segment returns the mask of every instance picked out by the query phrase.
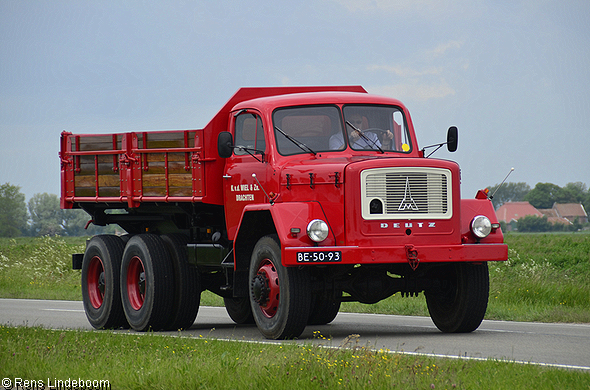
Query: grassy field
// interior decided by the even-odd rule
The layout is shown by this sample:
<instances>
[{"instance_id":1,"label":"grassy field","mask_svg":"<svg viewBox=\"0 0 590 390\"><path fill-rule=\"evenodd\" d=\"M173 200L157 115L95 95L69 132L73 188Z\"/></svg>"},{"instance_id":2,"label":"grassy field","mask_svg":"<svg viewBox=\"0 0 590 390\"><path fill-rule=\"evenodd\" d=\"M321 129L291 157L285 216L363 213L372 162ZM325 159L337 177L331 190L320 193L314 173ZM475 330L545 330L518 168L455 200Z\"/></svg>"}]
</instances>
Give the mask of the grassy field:
<instances>
[{"instance_id":1,"label":"grassy field","mask_svg":"<svg viewBox=\"0 0 590 390\"><path fill-rule=\"evenodd\" d=\"M509 234L505 236L509 249L509 258L507 262L490 263L490 298L486 319L525 321L590 323L590 234L571 233L557 234ZM22 298L80 300L80 270L71 270L71 253L83 253L85 239L52 237L24 238L12 239L0 238L0 298ZM428 315L423 294L412 298L403 298L398 294L373 305L367 305L355 303L343 303L341 311L409 315ZM204 292L201 304L219 306L223 305L222 299L212 293Z\"/></svg>"},{"instance_id":2,"label":"grassy field","mask_svg":"<svg viewBox=\"0 0 590 390\"><path fill-rule=\"evenodd\" d=\"M358 389L370 388L385 389L528 389L533 386L537 389L588 389L590 385L590 373L490 360L486 361L469 361L457 359L437 359L429 357L404 355L382 351L372 351L357 345L350 349L323 348L318 346L277 345L230 342L200 338L185 338L155 335L150 333L140 335L110 332L54 331L37 328L9 327L0 326L0 377L41 382L46 386L74 380L102 388L108 383L112 389L296 389L300 390L329 388Z\"/></svg>"},{"instance_id":3,"label":"grassy field","mask_svg":"<svg viewBox=\"0 0 590 390\"><path fill-rule=\"evenodd\" d=\"M109 383L111 389L262 388L316 389L321 388L482 389L527 389L533 386L539 389L590 389L590 373L496 361L471 361L402 355L383 351L371 351L358 344L347 351L310 346L233 343L209 339L106 332L54 331L44 329L0 326L0 377L21 380L36 381L37 387L59 384L67 385L66 381L83 380L87 384ZM509 247L509 262L490 264L491 288L487 318L493 319L556 322L590 322L590 234L571 234L541 235L510 234L505 237ZM35 238L0 239L0 297L80 300L80 271L71 270L71 253L81 253L84 248L84 238ZM342 311L349 311L427 315L424 299L422 295L415 298L392 297L374 305L343 304ZM210 293L203 293L203 305L222 305L222 299Z\"/></svg>"},{"instance_id":4,"label":"grassy field","mask_svg":"<svg viewBox=\"0 0 590 390\"><path fill-rule=\"evenodd\" d=\"M38 238L23 237L15 238L0 238L0 298L58 299L63 300L81 300L81 282L80 271L72 269L71 253L84 253L85 243L86 238L78 237L64 238L47 236Z\"/></svg>"}]
</instances>

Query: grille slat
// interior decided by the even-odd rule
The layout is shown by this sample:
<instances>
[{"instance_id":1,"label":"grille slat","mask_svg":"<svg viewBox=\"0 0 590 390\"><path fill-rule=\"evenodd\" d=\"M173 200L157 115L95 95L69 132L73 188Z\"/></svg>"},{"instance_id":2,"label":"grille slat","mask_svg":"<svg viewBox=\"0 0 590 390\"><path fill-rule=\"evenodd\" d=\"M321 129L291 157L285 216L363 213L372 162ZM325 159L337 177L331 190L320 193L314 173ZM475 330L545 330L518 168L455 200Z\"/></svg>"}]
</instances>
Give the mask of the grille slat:
<instances>
[{"instance_id":1,"label":"grille slat","mask_svg":"<svg viewBox=\"0 0 590 390\"><path fill-rule=\"evenodd\" d=\"M363 209L363 218L368 219L451 218L452 214L451 179L450 171L438 168L377 168L363 171L361 175L361 181ZM377 199L384 207L372 209L369 205Z\"/></svg>"}]
</instances>

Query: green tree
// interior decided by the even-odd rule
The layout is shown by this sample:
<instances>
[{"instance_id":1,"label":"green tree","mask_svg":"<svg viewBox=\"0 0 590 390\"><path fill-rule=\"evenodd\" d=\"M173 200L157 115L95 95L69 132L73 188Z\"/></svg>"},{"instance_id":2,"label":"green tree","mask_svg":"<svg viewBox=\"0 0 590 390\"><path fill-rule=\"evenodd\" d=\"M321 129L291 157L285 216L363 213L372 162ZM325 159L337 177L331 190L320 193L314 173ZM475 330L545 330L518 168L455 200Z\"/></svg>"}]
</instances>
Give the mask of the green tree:
<instances>
[{"instance_id":1,"label":"green tree","mask_svg":"<svg viewBox=\"0 0 590 390\"><path fill-rule=\"evenodd\" d=\"M584 200L588 192L587 188L585 184L581 182L572 182L561 188L556 195L556 201L559 203L582 203Z\"/></svg>"},{"instance_id":2,"label":"green tree","mask_svg":"<svg viewBox=\"0 0 590 390\"><path fill-rule=\"evenodd\" d=\"M25 196L20 191L20 187L6 183L1 185L0 186L0 236L5 237L10 237L19 236L26 231L27 225L27 213L25 200Z\"/></svg>"},{"instance_id":3,"label":"green tree","mask_svg":"<svg viewBox=\"0 0 590 390\"><path fill-rule=\"evenodd\" d=\"M553 230L553 226L548 220L546 216L541 217L533 215L528 215L518 219L517 226L519 232L545 232Z\"/></svg>"},{"instance_id":4,"label":"green tree","mask_svg":"<svg viewBox=\"0 0 590 390\"><path fill-rule=\"evenodd\" d=\"M28 207L31 221L30 230L31 235L37 236L48 235L61 235L63 232L63 212L60 208L58 196L54 194L42 193L37 193L28 201Z\"/></svg>"},{"instance_id":5,"label":"green tree","mask_svg":"<svg viewBox=\"0 0 590 390\"><path fill-rule=\"evenodd\" d=\"M558 195L561 190L560 186L550 183L537 183L533 189L526 195L524 200L528 201L533 206L538 209L545 209L552 208L553 204L558 200Z\"/></svg>"},{"instance_id":6,"label":"green tree","mask_svg":"<svg viewBox=\"0 0 590 390\"><path fill-rule=\"evenodd\" d=\"M510 202L523 201L525 197L531 190L530 186L524 182L513 183L509 182L508 183L504 183L500 188L500 184L488 187L490 195L494 194L492 201L495 209L497 209L505 203Z\"/></svg>"},{"instance_id":7,"label":"green tree","mask_svg":"<svg viewBox=\"0 0 590 390\"><path fill-rule=\"evenodd\" d=\"M125 231L116 225L98 226L88 222L93 218L87 213L80 209L69 209L67 210L62 210L63 214L63 224L64 234L68 236L92 236L98 234L116 233L117 231L122 232Z\"/></svg>"},{"instance_id":8,"label":"green tree","mask_svg":"<svg viewBox=\"0 0 590 390\"><path fill-rule=\"evenodd\" d=\"M70 209L66 210L63 210L63 222L64 234L70 236L83 236L88 234L86 230L84 229L91 218L86 212L80 209Z\"/></svg>"}]
</instances>

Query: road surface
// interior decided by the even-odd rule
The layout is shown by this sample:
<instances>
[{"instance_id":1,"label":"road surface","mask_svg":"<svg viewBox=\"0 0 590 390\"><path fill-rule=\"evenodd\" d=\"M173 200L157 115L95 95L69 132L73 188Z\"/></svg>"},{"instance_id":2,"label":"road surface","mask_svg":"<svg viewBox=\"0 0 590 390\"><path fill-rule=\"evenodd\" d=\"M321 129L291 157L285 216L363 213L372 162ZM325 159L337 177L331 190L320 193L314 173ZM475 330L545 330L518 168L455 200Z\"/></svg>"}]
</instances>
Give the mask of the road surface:
<instances>
[{"instance_id":1,"label":"road surface","mask_svg":"<svg viewBox=\"0 0 590 390\"><path fill-rule=\"evenodd\" d=\"M344 313L340 313L331 324L320 326L308 326L297 342L339 346L352 335L356 345L397 352L421 354L456 358L495 359L581 369L590 371L590 324L557 324L492 321L484 321L477 331L466 334L445 334L440 332L428 317ZM18 326L38 326L55 329L93 329L88 322L81 301L59 301L12 299L0 299L0 323ZM222 307L201 307L195 322L190 329L181 333L187 336L200 336L221 339L256 341L278 343L264 339L254 325L235 325ZM168 332L175 335L179 332Z\"/></svg>"}]
</instances>

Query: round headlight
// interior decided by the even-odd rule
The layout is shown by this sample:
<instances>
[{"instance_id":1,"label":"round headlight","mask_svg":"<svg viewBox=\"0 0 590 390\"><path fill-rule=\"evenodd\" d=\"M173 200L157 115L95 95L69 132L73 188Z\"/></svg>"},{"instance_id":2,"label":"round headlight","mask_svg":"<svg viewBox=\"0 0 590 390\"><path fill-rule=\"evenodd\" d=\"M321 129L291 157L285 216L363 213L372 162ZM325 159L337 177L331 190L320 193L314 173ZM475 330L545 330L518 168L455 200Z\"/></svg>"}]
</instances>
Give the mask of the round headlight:
<instances>
[{"instance_id":1,"label":"round headlight","mask_svg":"<svg viewBox=\"0 0 590 390\"><path fill-rule=\"evenodd\" d=\"M327 223L319 219L315 219L310 222L307 226L307 234L312 241L316 242L320 242L326 239L328 235L329 231Z\"/></svg>"},{"instance_id":2,"label":"round headlight","mask_svg":"<svg viewBox=\"0 0 590 390\"><path fill-rule=\"evenodd\" d=\"M481 215L477 215L479 216L474 217L471 223L471 229L474 235L480 238L485 238L491 233L492 227L491 223L488 217Z\"/></svg>"}]
</instances>

